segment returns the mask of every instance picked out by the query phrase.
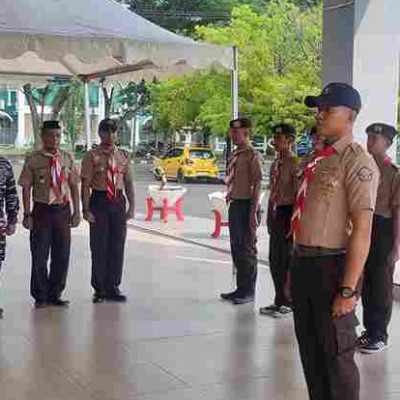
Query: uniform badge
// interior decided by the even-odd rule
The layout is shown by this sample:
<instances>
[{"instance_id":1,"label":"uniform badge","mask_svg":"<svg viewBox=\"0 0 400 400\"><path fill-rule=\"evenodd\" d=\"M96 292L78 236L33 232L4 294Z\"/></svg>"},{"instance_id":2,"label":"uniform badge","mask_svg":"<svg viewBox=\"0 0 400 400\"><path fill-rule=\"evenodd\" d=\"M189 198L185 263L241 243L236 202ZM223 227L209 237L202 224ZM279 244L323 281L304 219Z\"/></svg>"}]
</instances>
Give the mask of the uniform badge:
<instances>
[{"instance_id":1,"label":"uniform badge","mask_svg":"<svg viewBox=\"0 0 400 400\"><path fill-rule=\"evenodd\" d=\"M321 189L322 195L324 198L328 198L333 196L336 192L339 185L339 172L338 168L325 168L322 170L321 183Z\"/></svg>"},{"instance_id":2,"label":"uniform badge","mask_svg":"<svg viewBox=\"0 0 400 400\"><path fill-rule=\"evenodd\" d=\"M363 182L370 182L372 179L373 175L373 171L367 167L363 167L358 171L357 175L358 179Z\"/></svg>"}]
</instances>

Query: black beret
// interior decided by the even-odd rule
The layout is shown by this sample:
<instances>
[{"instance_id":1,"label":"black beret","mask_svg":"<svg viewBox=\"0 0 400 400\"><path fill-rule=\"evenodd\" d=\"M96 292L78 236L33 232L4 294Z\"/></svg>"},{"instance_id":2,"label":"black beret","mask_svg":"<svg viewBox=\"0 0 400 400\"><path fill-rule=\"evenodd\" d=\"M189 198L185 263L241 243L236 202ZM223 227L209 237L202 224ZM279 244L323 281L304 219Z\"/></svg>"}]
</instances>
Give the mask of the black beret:
<instances>
[{"instance_id":1,"label":"black beret","mask_svg":"<svg viewBox=\"0 0 400 400\"><path fill-rule=\"evenodd\" d=\"M294 127L292 125L288 124L276 124L272 129L273 134L276 135L282 135L294 137L296 136L296 131Z\"/></svg>"},{"instance_id":2,"label":"black beret","mask_svg":"<svg viewBox=\"0 0 400 400\"><path fill-rule=\"evenodd\" d=\"M366 130L367 135L380 135L384 136L390 140L392 142L396 135L397 135L397 131L396 130L393 126L385 124L386 123L375 123L370 125L369 125Z\"/></svg>"},{"instance_id":3,"label":"black beret","mask_svg":"<svg viewBox=\"0 0 400 400\"><path fill-rule=\"evenodd\" d=\"M327 85L319 96L310 96L306 97L305 102L305 106L312 108L316 108L324 106L345 106L356 111L357 113L361 110L362 104L361 97L358 91L354 88L346 83L341 83L335 82Z\"/></svg>"},{"instance_id":4,"label":"black beret","mask_svg":"<svg viewBox=\"0 0 400 400\"><path fill-rule=\"evenodd\" d=\"M42 131L49 129L61 129L61 126L59 121L55 120L47 120L49 121L44 121L42 127Z\"/></svg>"},{"instance_id":5,"label":"black beret","mask_svg":"<svg viewBox=\"0 0 400 400\"><path fill-rule=\"evenodd\" d=\"M244 118L240 118L230 121L230 128L250 128L252 127L252 123L250 119Z\"/></svg>"}]
</instances>

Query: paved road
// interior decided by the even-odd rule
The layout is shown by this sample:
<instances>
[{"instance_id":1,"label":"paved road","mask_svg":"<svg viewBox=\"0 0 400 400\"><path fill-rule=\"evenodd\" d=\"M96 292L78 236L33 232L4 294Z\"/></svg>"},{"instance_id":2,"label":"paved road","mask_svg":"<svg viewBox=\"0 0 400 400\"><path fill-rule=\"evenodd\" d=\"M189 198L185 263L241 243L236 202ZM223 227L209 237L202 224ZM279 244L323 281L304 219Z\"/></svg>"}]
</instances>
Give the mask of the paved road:
<instances>
[{"instance_id":1,"label":"paved road","mask_svg":"<svg viewBox=\"0 0 400 400\"><path fill-rule=\"evenodd\" d=\"M212 220L213 216L210 210L210 204L207 195L215 191L220 191L224 190L224 185L212 183L198 183L197 182L184 184L188 191L185 195L183 209L185 215L196 217L209 218ZM152 168L151 165L143 165L139 164L134 166L134 175L136 192L137 204L136 211L139 213L145 213L146 209L145 203L145 199L148 195L147 191L148 185L156 183L156 182L151 172ZM14 163L15 178L18 178L22 167L20 162Z\"/></svg>"}]
</instances>

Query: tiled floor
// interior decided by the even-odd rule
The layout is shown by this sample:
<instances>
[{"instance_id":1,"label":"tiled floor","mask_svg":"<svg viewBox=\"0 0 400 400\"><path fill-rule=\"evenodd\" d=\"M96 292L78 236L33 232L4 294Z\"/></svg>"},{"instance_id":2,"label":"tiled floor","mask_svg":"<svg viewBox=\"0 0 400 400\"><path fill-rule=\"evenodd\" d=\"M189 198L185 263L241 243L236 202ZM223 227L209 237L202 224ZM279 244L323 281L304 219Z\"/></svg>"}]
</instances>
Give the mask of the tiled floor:
<instances>
[{"instance_id":1,"label":"tiled floor","mask_svg":"<svg viewBox=\"0 0 400 400\"><path fill-rule=\"evenodd\" d=\"M0 298L6 309L5 319L0 322L0 400L7 400L226 400L306 400L307 397L291 320L277 321L258 316L250 305L235 308L218 300L217 295L220 290L229 289L231 281L231 265L227 255L158 237L130 231L126 255L126 264L123 288L130 298L127 305L100 304L95 306L91 304L90 275L87 228L83 227L74 232L70 277L66 295L72 302L68 310L51 309L34 310L29 295L29 260L28 235L22 231L9 242L8 261L3 272L5 284L0 293ZM362 400L400 400L400 361L398 356L400 348L400 310L396 304L392 328L391 349L384 354L358 358L362 376ZM272 296L268 269L261 268L257 306L268 302Z\"/></svg>"}]
</instances>

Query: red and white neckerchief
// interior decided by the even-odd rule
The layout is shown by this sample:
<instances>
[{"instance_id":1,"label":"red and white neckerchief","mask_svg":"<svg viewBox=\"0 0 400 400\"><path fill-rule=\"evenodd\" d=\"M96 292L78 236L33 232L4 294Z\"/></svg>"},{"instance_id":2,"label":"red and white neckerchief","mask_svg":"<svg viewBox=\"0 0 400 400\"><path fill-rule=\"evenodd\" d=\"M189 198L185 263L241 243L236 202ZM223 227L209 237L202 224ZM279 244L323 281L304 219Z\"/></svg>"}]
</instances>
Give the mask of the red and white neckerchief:
<instances>
[{"instance_id":1,"label":"red and white neckerchief","mask_svg":"<svg viewBox=\"0 0 400 400\"><path fill-rule=\"evenodd\" d=\"M336 153L336 149L332 146L330 146L323 150L324 151L316 152L311 161L306 165L303 171L302 178L297 194L292 218L291 227L291 235L295 236L296 233L300 227L300 220L302 215L305 211L308 185L315 177L315 171L318 164L324 159Z\"/></svg>"},{"instance_id":2,"label":"red and white neckerchief","mask_svg":"<svg viewBox=\"0 0 400 400\"><path fill-rule=\"evenodd\" d=\"M388 167L392 165L392 159L388 156L386 156L384 160L383 165L386 167Z\"/></svg>"},{"instance_id":3,"label":"red and white neckerchief","mask_svg":"<svg viewBox=\"0 0 400 400\"><path fill-rule=\"evenodd\" d=\"M61 156L60 151L54 154L45 152L44 155L51 159L51 178L50 197L49 204L56 202L61 202L66 199L63 199L64 195L63 190L63 184L66 180L65 176L62 169L60 160Z\"/></svg>"},{"instance_id":4,"label":"red and white neckerchief","mask_svg":"<svg viewBox=\"0 0 400 400\"><path fill-rule=\"evenodd\" d=\"M106 188L107 198L110 199L115 199L117 194L116 187L118 177L119 169L116 163L114 152L109 155L107 171L107 175Z\"/></svg>"},{"instance_id":5,"label":"red and white neckerchief","mask_svg":"<svg viewBox=\"0 0 400 400\"><path fill-rule=\"evenodd\" d=\"M239 155L248 150L248 146L247 148L237 150L233 152L228 166L226 182L227 190L226 195L226 199L229 203L232 193L235 173L235 169L237 161L239 157Z\"/></svg>"}]
</instances>

